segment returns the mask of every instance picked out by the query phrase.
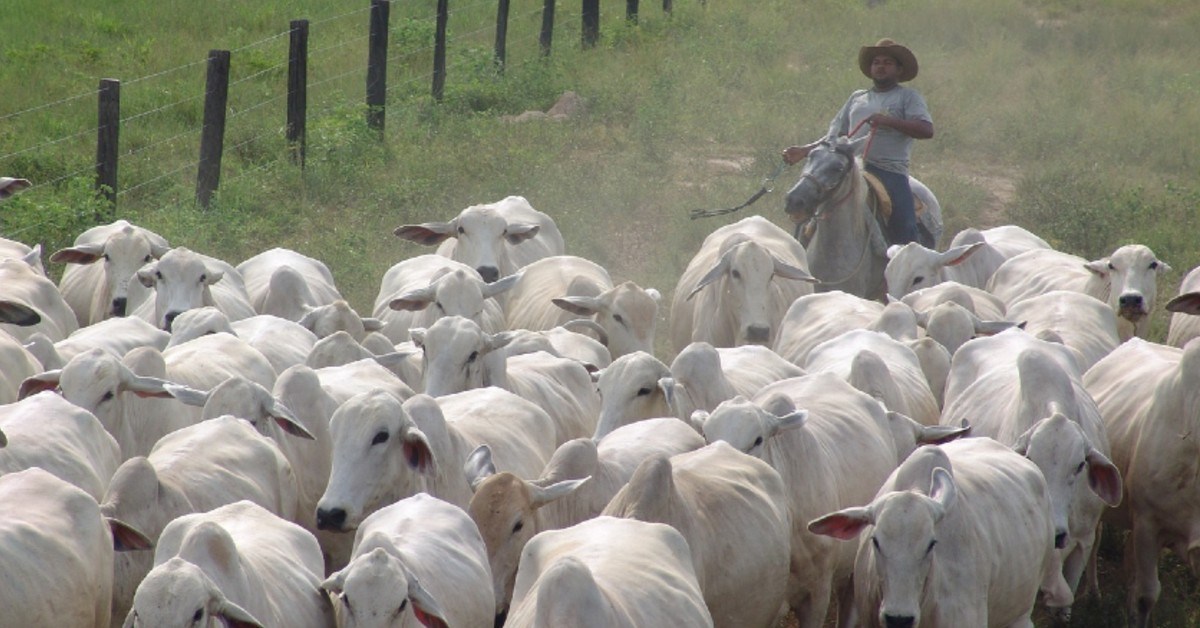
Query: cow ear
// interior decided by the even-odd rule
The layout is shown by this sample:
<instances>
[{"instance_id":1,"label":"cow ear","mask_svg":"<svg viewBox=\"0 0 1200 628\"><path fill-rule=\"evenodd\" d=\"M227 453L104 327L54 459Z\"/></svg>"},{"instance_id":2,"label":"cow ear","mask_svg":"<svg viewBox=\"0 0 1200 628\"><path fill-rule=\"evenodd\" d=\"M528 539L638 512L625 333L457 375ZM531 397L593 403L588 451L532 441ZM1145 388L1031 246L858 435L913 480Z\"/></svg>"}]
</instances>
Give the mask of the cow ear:
<instances>
[{"instance_id":1,"label":"cow ear","mask_svg":"<svg viewBox=\"0 0 1200 628\"><path fill-rule=\"evenodd\" d=\"M719 260L716 265L707 272L696 284L688 294L685 300L690 300L700 291L705 287L718 279L727 272L731 262L732 251L727 251Z\"/></svg>"},{"instance_id":2,"label":"cow ear","mask_svg":"<svg viewBox=\"0 0 1200 628\"><path fill-rule=\"evenodd\" d=\"M1111 461L1098 450L1092 446L1085 457L1088 467L1088 482L1093 491L1107 504L1112 507L1118 506L1121 502L1123 489L1121 476L1119 471Z\"/></svg>"},{"instance_id":3,"label":"cow ear","mask_svg":"<svg viewBox=\"0 0 1200 628\"><path fill-rule=\"evenodd\" d=\"M552 299L552 303L556 306L570 313L580 316L590 316L596 313L601 307L600 303L595 297L577 296L566 296Z\"/></svg>"},{"instance_id":4,"label":"cow ear","mask_svg":"<svg viewBox=\"0 0 1200 628\"><path fill-rule=\"evenodd\" d=\"M361 321L365 332L372 332L381 331L384 327L384 322L378 318L370 317L361 317Z\"/></svg>"},{"instance_id":5,"label":"cow ear","mask_svg":"<svg viewBox=\"0 0 1200 628\"><path fill-rule=\"evenodd\" d=\"M1021 434L1011 446L1010 448L1016 453L1022 456L1026 456L1030 442L1033 429L1032 427Z\"/></svg>"},{"instance_id":6,"label":"cow ear","mask_svg":"<svg viewBox=\"0 0 1200 628\"><path fill-rule=\"evenodd\" d=\"M0 322L20 326L30 326L38 324L41 320L41 316L37 311L30 307L21 303L5 299L0 301Z\"/></svg>"},{"instance_id":7,"label":"cow ear","mask_svg":"<svg viewBox=\"0 0 1200 628\"><path fill-rule=\"evenodd\" d=\"M526 483L530 487L532 506L538 508L572 493L590 479L590 475L583 478L567 480L556 483L544 488L532 484Z\"/></svg>"},{"instance_id":8,"label":"cow ear","mask_svg":"<svg viewBox=\"0 0 1200 628\"><path fill-rule=\"evenodd\" d=\"M267 413L280 429L289 435L308 440L316 440L315 436L300 422L291 410L280 401L272 397L273 402L271 406L267 409Z\"/></svg>"},{"instance_id":9,"label":"cow ear","mask_svg":"<svg viewBox=\"0 0 1200 628\"><path fill-rule=\"evenodd\" d=\"M403 442L403 453L406 461L410 467L425 475L433 475L436 471L436 463L433 451L424 433L414 427L410 427L405 431Z\"/></svg>"},{"instance_id":10,"label":"cow ear","mask_svg":"<svg viewBox=\"0 0 1200 628\"><path fill-rule=\"evenodd\" d=\"M523 272L519 272L509 275L491 283L488 283L481 287L481 293L484 298L492 298L512 288L523 277Z\"/></svg>"},{"instance_id":11,"label":"cow ear","mask_svg":"<svg viewBox=\"0 0 1200 628\"><path fill-rule=\"evenodd\" d=\"M935 521L939 520L954 505L957 495L957 489L953 478L946 469L937 466L931 474L931 487L928 496L939 505L935 517Z\"/></svg>"},{"instance_id":12,"label":"cow ear","mask_svg":"<svg viewBox=\"0 0 1200 628\"><path fill-rule=\"evenodd\" d=\"M18 400L23 399L43 391L53 391L58 387L62 370L56 369L38 374L25 379L21 384L18 393Z\"/></svg>"},{"instance_id":13,"label":"cow ear","mask_svg":"<svg viewBox=\"0 0 1200 628\"><path fill-rule=\"evenodd\" d=\"M1200 292L1190 292L1176 296L1166 303L1166 309L1171 312L1183 313L1193 315L1200 315Z\"/></svg>"},{"instance_id":14,"label":"cow ear","mask_svg":"<svg viewBox=\"0 0 1200 628\"><path fill-rule=\"evenodd\" d=\"M787 263L772 255L773 261L773 271L775 275L783 278L813 283L819 283L818 279L814 277L806 270Z\"/></svg>"},{"instance_id":15,"label":"cow ear","mask_svg":"<svg viewBox=\"0 0 1200 628\"><path fill-rule=\"evenodd\" d=\"M412 605L413 614L422 625L431 628L448 628L448 624L445 619L446 613L434 598L421 584L415 575L408 573L408 598Z\"/></svg>"},{"instance_id":16,"label":"cow ear","mask_svg":"<svg viewBox=\"0 0 1200 628\"><path fill-rule=\"evenodd\" d=\"M345 570L341 570L333 573L320 584L320 589L334 596L339 595L343 590L345 579Z\"/></svg>"},{"instance_id":17,"label":"cow ear","mask_svg":"<svg viewBox=\"0 0 1200 628\"><path fill-rule=\"evenodd\" d=\"M953 247L938 255L945 266L952 266L960 264L967 260L970 256L984 246L985 242L976 242L966 245L961 245Z\"/></svg>"},{"instance_id":18,"label":"cow ear","mask_svg":"<svg viewBox=\"0 0 1200 628\"><path fill-rule=\"evenodd\" d=\"M710 415L709 411L701 410L695 410L688 419L691 426L703 435L704 433L704 425L707 421Z\"/></svg>"},{"instance_id":19,"label":"cow ear","mask_svg":"<svg viewBox=\"0 0 1200 628\"><path fill-rule=\"evenodd\" d=\"M141 267L136 274L139 282L146 288L154 288L156 284L157 262L152 262Z\"/></svg>"},{"instance_id":20,"label":"cow ear","mask_svg":"<svg viewBox=\"0 0 1200 628\"><path fill-rule=\"evenodd\" d=\"M412 290L394 297L389 301L388 305L390 309L398 311L420 311L426 309L434 300L436 292L432 286L428 286Z\"/></svg>"},{"instance_id":21,"label":"cow ear","mask_svg":"<svg viewBox=\"0 0 1200 628\"><path fill-rule=\"evenodd\" d=\"M197 407L204 407L208 401L211 391L201 391L182 385L171 383L167 383L162 387L166 395L175 399L186 405ZM143 393L134 393L140 396L147 396Z\"/></svg>"},{"instance_id":22,"label":"cow ear","mask_svg":"<svg viewBox=\"0 0 1200 628\"><path fill-rule=\"evenodd\" d=\"M247 611L231 601L227 599L222 599L218 604L215 615L223 619L226 624L229 628L264 628L262 624Z\"/></svg>"},{"instance_id":23,"label":"cow ear","mask_svg":"<svg viewBox=\"0 0 1200 628\"><path fill-rule=\"evenodd\" d=\"M212 285L220 281L224 275L224 271L219 268L210 266L206 266L205 274L205 278L204 278L206 285Z\"/></svg>"},{"instance_id":24,"label":"cow ear","mask_svg":"<svg viewBox=\"0 0 1200 628\"><path fill-rule=\"evenodd\" d=\"M894 258L898 254L902 247L901 245L897 244L891 244L886 250L886 256L889 260Z\"/></svg>"},{"instance_id":25,"label":"cow ear","mask_svg":"<svg viewBox=\"0 0 1200 628\"><path fill-rule=\"evenodd\" d=\"M820 535L827 536L841 540L849 540L855 538L865 527L874 523L874 516L868 507L853 507L829 514L814 520L808 524L809 531Z\"/></svg>"},{"instance_id":26,"label":"cow ear","mask_svg":"<svg viewBox=\"0 0 1200 628\"><path fill-rule=\"evenodd\" d=\"M481 444L469 454L464 464L464 473L473 492L484 480L497 473L492 457L490 447L486 444Z\"/></svg>"},{"instance_id":27,"label":"cow ear","mask_svg":"<svg viewBox=\"0 0 1200 628\"><path fill-rule=\"evenodd\" d=\"M114 551L121 552L153 549L154 543L139 530L117 519L105 517L106 522L111 530L113 538Z\"/></svg>"},{"instance_id":28,"label":"cow ear","mask_svg":"<svg viewBox=\"0 0 1200 628\"><path fill-rule=\"evenodd\" d=\"M540 231L540 226L535 224L519 223L510 223L506 228L504 236L507 243L514 246L532 238Z\"/></svg>"},{"instance_id":29,"label":"cow ear","mask_svg":"<svg viewBox=\"0 0 1200 628\"><path fill-rule=\"evenodd\" d=\"M50 261L54 263L77 264L81 265L92 264L103 257L103 244L93 244L91 245L83 245L61 249L51 255Z\"/></svg>"},{"instance_id":30,"label":"cow ear","mask_svg":"<svg viewBox=\"0 0 1200 628\"><path fill-rule=\"evenodd\" d=\"M1109 275L1109 268L1110 258L1106 257L1101 259L1087 262L1083 265L1086 269L1101 278L1107 278Z\"/></svg>"},{"instance_id":31,"label":"cow ear","mask_svg":"<svg viewBox=\"0 0 1200 628\"><path fill-rule=\"evenodd\" d=\"M425 223L417 225L404 225L395 229L393 233L398 237L421 245L436 245L450 237L455 231L454 224L449 222L437 222L435 223Z\"/></svg>"},{"instance_id":32,"label":"cow ear","mask_svg":"<svg viewBox=\"0 0 1200 628\"><path fill-rule=\"evenodd\" d=\"M418 328L411 328L409 331L410 338L414 345L419 348L423 348L427 329L419 326Z\"/></svg>"}]
</instances>

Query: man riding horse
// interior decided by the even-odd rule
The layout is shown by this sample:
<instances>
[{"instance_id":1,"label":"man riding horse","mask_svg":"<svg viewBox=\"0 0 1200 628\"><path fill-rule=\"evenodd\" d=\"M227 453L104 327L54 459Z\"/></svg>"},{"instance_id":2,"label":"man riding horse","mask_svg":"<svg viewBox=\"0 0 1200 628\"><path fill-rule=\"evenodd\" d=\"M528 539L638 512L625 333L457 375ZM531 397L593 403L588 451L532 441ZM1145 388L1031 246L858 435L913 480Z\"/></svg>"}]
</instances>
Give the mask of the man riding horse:
<instances>
[{"instance_id":1,"label":"man riding horse","mask_svg":"<svg viewBox=\"0 0 1200 628\"><path fill-rule=\"evenodd\" d=\"M883 184L891 200L891 213L888 223L888 240L893 244L903 244L919 240L916 213L908 172L908 166L914 139L928 139L934 136L933 123L924 99L916 90L900 84L916 78L918 71L917 59L909 49L886 37L873 46L863 46L859 52L858 61L861 72L873 81L873 88L854 92L831 122L827 136L806 145L789 147L783 151L783 159L790 165L807 158L811 150L823 142L832 142L843 135L852 140L868 136L864 158L866 170ZM807 217L797 213L792 215L793 220L803 222Z\"/></svg>"}]
</instances>

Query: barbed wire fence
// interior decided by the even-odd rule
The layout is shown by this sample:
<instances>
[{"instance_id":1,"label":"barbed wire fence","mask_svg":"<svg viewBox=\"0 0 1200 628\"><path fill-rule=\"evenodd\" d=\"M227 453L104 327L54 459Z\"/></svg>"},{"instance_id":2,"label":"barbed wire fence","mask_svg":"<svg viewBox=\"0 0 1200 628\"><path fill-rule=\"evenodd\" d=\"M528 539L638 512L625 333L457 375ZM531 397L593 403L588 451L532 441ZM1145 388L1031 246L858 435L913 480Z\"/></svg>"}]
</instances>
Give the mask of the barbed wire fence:
<instances>
[{"instance_id":1,"label":"barbed wire fence","mask_svg":"<svg viewBox=\"0 0 1200 628\"><path fill-rule=\"evenodd\" d=\"M556 6L555 0L535 0L538 5L511 12L510 0L438 1L436 15L390 15L390 0L372 0L365 6L313 20L294 20L287 29L228 50L212 51L207 59L192 61L127 80L102 79L98 88L0 115L0 126L25 123L61 126L65 120L88 120L84 107L96 107L96 123L63 132L60 136L0 153L0 174L22 177L25 166L47 173L21 194L36 202L39 194L51 195L65 182L92 177L97 192L108 200L108 218L115 217L118 206L133 206L175 190L177 204L193 180L196 202L205 207L223 177L228 182L254 174L289 159L303 169L306 124L348 107L361 107L370 126L382 133L388 103L430 96L440 103L447 78L469 71L478 58L461 52L492 49L492 61L500 72L537 63L551 54L553 44L568 45L575 36L583 49L596 44L600 27L599 0L580 0L576 6ZM1 236L13 238L48 225L34 221ZM637 0L627 0L624 20L637 23ZM524 35L509 39L509 24L524 26ZM242 157L227 165L221 162L225 152ZM670 14L671 0L663 0L663 11ZM362 98L364 74L367 78L365 102ZM447 49L458 51L447 63ZM520 53L512 62L508 51ZM389 34L396 40L389 51Z\"/></svg>"}]
</instances>

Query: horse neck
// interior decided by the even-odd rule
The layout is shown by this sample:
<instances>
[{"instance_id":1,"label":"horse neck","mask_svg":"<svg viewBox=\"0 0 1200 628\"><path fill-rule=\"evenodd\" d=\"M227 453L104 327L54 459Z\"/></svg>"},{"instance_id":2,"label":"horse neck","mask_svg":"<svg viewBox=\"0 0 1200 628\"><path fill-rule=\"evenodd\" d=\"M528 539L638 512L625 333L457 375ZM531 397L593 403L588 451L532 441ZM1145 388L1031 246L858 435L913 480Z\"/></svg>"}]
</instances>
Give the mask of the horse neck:
<instances>
[{"instance_id":1,"label":"horse neck","mask_svg":"<svg viewBox=\"0 0 1200 628\"><path fill-rule=\"evenodd\" d=\"M852 167L827 200L820 206L819 211L825 224L818 228L817 238L823 230L826 243L841 246L847 243L856 244L868 242L868 187L864 177L860 160L856 158L852 162ZM855 247L855 251L861 250Z\"/></svg>"}]
</instances>

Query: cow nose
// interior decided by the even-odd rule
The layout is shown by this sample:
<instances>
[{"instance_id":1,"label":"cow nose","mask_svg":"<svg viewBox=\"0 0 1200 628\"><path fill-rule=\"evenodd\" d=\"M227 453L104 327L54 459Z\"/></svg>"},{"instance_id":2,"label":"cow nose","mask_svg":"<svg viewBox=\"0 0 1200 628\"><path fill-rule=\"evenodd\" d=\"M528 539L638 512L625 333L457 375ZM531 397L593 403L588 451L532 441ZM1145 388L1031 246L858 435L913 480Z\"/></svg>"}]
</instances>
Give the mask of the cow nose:
<instances>
[{"instance_id":1,"label":"cow nose","mask_svg":"<svg viewBox=\"0 0 1200 628\"><path fill-rule=\"evenodd\" d=\"M499 279L499 272L497 268L492 266L485 266L477 268L477 269L483 280L488 283L492 283Z\"/></svg>"},{"instance_id":2,"label":"cow nose","mask_svg":"<svg viewBox=\"0 0 1200 628\"><path fill-rule=\"evenodd\" d=\"M884 615L884 623L887 628L912 628L915 624L915 619L910 616L904 616Z\"/></svg>"},{"instance_id":3,"label":"cow nose","mask_svg":"<svg viewBox=\"0 0 1200 628\"><path fill-rule=\"evenodd\" d=\"M347 516L346 512L343 508L325 509L318 508L316 515L318 529L322 530L339 531L343 529Z\"/></svg>"},{"instance_id":4,"label":"cow nose","mask_svg":"<svg viewBox=\"0 0 1200 628\"><path fill-rule=\"evenodd\" d=\"M912 617L902 617L898 615L883 615L883 626L890 628L912 628L913 626L917 626L917 621Z\"/></svg>"},{"instance_id":5,"label":"cow nose","mask_svg":"<svg viewBox=\"0 0 1200 628\"><path fill-rule=\"evenodd\" d=\"M746 331L746 338L748 342L755 343L764 343L769 339L770 329L768 326L762 325L750 325Z\"/></svg>"},{"instance_id":6,"label":"cow nose","mask_svg":"<svg viewBox=\"0 0 1200 628\"><path fill-rule=\"evenodd\" d=\"M1126 294L1119 297L1118 301L1120 309L1135 308L1140 309L1143 305L1143 296L1139 294Z\"/></svg>"},{"instance_id":7,"label":"cow nose","mask_svg":"<svg viewBox=\"0 0 1200 628\"><path fill-rule=\"evenodd\" d=\"M1067 532L1061 531L1055 535L1054 539L1055 549L1062 549L1066 546L1067 538Z\"/></svg>"},{"instance_id":8,"label":"cow nose","mask_svg":"<svg viewBox=\"0 0 1200 628\"><path fill-rule=\"evenodd\" d=\"M127 309L127 298L123 297L113 299L111 312L113 316L122 317L126 315Z\"/></svg>"},{"instance_id":9,"label":"cow nose","mask_svg":"<svg viewBox=\"0 0 1200 628\"><path fill-rule=\"evenodd\" d=\"M179 316L181 312L176 311L172 311L166 313L164 317L165 323L165 331L171 331L174 320Z\"/></svg>"}]
</instances>

